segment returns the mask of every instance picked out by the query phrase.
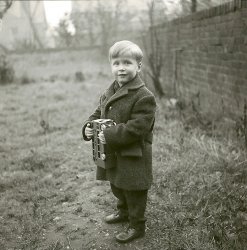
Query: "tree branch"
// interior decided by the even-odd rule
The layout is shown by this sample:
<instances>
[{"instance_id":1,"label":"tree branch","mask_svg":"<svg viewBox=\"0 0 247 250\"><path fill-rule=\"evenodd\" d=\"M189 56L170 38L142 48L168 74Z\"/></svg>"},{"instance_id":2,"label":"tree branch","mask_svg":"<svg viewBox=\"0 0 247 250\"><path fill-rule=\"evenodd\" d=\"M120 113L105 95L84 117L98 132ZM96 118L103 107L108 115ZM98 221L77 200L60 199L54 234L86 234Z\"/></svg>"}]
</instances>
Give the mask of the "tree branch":
<instances>
[{"instance_id":1,"label":"tree branch","mask_svg":"<svg viewBox=\"0 0 247 250\"><path fill-rule=\"evenodd\" d=\"M6 0L2 1L6 4L3 4L6 6L2 9L4 10L0 10L0 19L2 19L4 15L11 6L13 2L13 0Z\"/></svg>"}]
</instances>

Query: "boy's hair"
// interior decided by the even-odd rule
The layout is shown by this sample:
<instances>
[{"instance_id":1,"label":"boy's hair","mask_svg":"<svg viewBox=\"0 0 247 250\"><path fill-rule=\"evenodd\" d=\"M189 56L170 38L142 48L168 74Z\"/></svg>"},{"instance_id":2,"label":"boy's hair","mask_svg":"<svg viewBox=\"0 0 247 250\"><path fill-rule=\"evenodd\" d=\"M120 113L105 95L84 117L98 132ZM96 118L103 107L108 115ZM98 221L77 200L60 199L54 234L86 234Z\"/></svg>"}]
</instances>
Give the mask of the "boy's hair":
<instances>
[{"instance_id":1,"label":"boy's hair","mask_svg":"<svg viewBox=\"0 0 247 250\"><path fill-rule=\"evenodd\" d=\"M135 58L138 63L140 63L141 62L143 57L143 53L139 46L131 41L124 40L122 41L117 42L110 48L109 53L109 58L110 62L111 60L120 56L130 56Z\"/></svg>"}]
</instances>

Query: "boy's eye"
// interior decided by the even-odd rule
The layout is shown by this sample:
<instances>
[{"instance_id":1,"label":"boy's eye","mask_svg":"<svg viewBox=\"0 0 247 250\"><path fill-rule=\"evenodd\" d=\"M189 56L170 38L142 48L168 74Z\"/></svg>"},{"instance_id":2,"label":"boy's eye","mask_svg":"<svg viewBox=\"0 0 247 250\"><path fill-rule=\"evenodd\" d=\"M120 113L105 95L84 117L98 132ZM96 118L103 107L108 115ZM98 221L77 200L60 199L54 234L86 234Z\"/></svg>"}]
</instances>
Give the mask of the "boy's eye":
<instances>
[{"instance_id":1,"label":"boy's eye","mask_svg":"<svg viewBox=\"0 0 247 250\"><path fill-rule=\"evenodd\" d=\"M123 62L127 65L132 63L130 61L127 61Z\"/></svg>"},{"instance_id":2,"label":"boy's eye","mask_svg":"<svg viewBox=\"0 0 247 250\"><path fill-rule=\"evenodd\" d=\"M119 65L119 62L115 61L117 62L113 62L113 65Z\"/></svg>"}]
</instances>

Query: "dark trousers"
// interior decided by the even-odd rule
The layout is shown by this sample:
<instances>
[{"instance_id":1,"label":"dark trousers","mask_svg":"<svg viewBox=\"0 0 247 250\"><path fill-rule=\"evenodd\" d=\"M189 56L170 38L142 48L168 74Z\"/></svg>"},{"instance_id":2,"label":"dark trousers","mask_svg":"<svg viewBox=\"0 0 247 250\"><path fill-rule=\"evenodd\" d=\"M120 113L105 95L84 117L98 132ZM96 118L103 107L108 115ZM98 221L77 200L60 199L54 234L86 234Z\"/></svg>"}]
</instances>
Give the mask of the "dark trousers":
<instances>
[{"instance_id":1,"label":"dark trousers","mask_svg":"<svg viewBox=\"0 0 247 250\"><path fill-rule=\"evenodd\" d=\"M144 231L145 229L145 222L146 220L144 216L146 207L147 199L147 194L148 190L131 190L131 191L118 188L112 184L111 183L111 188L114 195L114 196L118 198L117 208L118 208L119 213L121 216L125 216L129 218L130 227L135 229L137 230Z\"/></svg>"}]
</instances>

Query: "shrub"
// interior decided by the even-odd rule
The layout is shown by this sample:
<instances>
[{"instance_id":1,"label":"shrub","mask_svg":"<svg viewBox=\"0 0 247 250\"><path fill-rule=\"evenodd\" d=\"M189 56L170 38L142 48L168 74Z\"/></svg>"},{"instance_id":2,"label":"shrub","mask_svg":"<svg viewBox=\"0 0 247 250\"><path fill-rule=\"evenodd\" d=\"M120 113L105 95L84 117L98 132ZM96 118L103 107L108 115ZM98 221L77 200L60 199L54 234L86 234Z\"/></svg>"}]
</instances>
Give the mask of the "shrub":
<instances>
[{"instance_id":1,"label":"shrub","mask_svg":"<svg viewBox=\"0 0 247 250\"><path fill-rule=\"evenodd\" d=\"M85 76L84 75L81 71L77 71L76 73L75 71L75 80L78 82L83 82L85 80Z\"/></svg>"},{"instance_id":2,"label":"shrub","mask_svg":"<svg viewBox=\"0 0 247 250\"><path fill-rule=\"evenodd\" d=\"M38 48L37 47L34 42L29 40L30 39L16 39L13 44L13 47L15 51L27 52L34 51Z\"/></svg>"},{"instance_id":3,"label":"shrub","mask_svg":"<svg viewBox=\"0 0 247 250\"><path fill-rule=\"evenodd\" d=\"M35 79L31 79L27 74L28 73L24 73L21 77L20 79L20 83L23 84L28 84L35 81L33 80Z\"/></svg>"},{"instance_id":4,"label":"shrub","mask_svg":"<svg viewBox=\"0 0 247 250\"><path fill-rule=\"evenodd\" d=\"M2 54L0 56L0 84L12 83L14 81L14 77L15 73L13 68L12 66L7 59L6 55Z\"/></svg>"}]
</instances>

